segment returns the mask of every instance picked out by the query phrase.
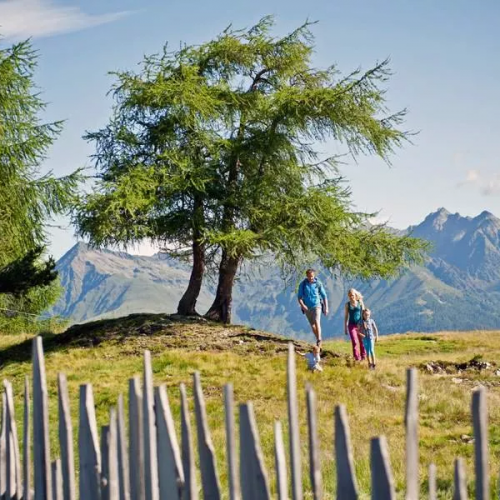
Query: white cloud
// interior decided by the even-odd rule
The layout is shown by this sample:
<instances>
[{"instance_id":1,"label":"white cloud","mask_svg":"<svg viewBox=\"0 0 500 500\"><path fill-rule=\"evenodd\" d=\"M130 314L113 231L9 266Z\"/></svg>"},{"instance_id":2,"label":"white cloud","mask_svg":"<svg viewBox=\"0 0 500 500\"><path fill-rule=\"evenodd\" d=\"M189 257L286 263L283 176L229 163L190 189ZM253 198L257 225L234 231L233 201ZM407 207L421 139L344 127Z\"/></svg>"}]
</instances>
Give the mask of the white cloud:
<instances>
[{"instance_id":1,"label":"white cloud","mask_svg":"<svg viewBox=\"0 0 500 500\"><path fill-rule=\"evenodd\" d=\"M17 39L43 37L76 31L103 24L112 22L125 16L129 12L119 12L100 15L91 15L79 10L81 8L58 5L49 0L0 0L0 35L6 39Z\"/></svg>"},{"instance_id":2,"label":"white cloud","mask_svg":"<svg viewBox=\"0 0 500 500\"><path fill-rule=\"evenodd\" d=\"M480 170L468 170L464 180L458 183L457 187L467 186L465 185L477 187L481 193L486 196L495 196L500 195L500 174L490 175L487 177L481 174Z\"/></svg>"},{"instance_id":3,"label":"white cloud","mask_svg":"<svg viewBox=\"0 0 500 500\"><path fill-rule=\"evenodd\" d=\"M466 185L476 184L481 181L480 180L480 172L477 170L473 169L468 171L467 170L465 179L461 181L456 185L460 186L458 187Z\"/></svg>"},{"instance_id":4,"label":"white cloud","mask_svg":"<svg viewBox=\"0 0 500 500\"><path fill-rule=\"evenodd\" d=\"M482 182L481 189L482 194L489 196L495 196L500 194L500 174L497 174Z\"/></svg>"},{"instance_id":5,"label":"white cloud","mask_svg":"<svg viewBox=\"0 0 500 500\"><path fill-rule=\"evenodd\" d=\"M478 170L468 170L466 176L465 182L468 183L474 183L478 181L480 175Z\"/></svg>"}]
</instances>

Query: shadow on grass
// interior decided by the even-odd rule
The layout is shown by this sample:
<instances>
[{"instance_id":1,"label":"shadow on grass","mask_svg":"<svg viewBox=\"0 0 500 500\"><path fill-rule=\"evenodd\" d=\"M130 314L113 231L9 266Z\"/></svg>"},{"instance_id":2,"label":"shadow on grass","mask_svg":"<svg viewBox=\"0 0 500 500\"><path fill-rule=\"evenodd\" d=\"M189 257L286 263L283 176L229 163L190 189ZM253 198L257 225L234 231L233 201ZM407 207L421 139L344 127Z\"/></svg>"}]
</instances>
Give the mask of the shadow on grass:
<instances>
[{"instance_id":1,"label":"shadow on grass","mask_svg":"<svg viewBox=\"0 0 500 500\"><path fill-rule=\"evenodd\" d=\"M135 314L122 318L100 320L71 326L66 331L56 334L49 331L43 331L38 334L42 337L44 352L46 353L69 348L95 347L107 340L124 341L128 338L161 331L162 326L158 324L156 329L151 325L165 319L169 319L168 315L158 314ZM0 351L0 368L12 362L22 362L31 361L33 339L37 336L33 334L33 337L22 342L8 347Z\"/></svg>"}]
</instances>

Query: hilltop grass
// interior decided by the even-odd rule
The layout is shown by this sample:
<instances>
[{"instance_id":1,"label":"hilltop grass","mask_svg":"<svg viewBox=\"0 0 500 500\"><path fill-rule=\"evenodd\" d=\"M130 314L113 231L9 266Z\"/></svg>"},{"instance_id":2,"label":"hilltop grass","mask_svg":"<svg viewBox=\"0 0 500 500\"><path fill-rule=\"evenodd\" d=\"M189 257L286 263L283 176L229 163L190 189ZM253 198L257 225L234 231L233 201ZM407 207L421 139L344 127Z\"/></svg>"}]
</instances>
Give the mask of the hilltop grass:
<instances>
[{"instance_id":1,"label":"hilltop grass","mask_svg":"<svg viewBox=\"0 0 500 500\"><path fill-rule=\"evenodd\" d=\"M226 491L225 443L222 385L232 381L236 402L253 402L272 490L275 491L273 444L273 422L278 419L282 421L286 435L286 358L287 342L283 339L237 326L225 327L196 321L182 322L162 315L142 316L126 319L101 322L95 325L74 328L62 334L47 335L44 341L50 402L51 443L53 456L57 455L57 372L61 371L67 374L76 437L79 384L93 383L97 417L99 426L107 422L110 406L115 405L119 394L127 395L129 377L142 372L142 354L144 349L151 350L155 384L166 384L175 420L179 431L180 415L178 386L182 381L187 384L191 403L192 372L200 372L222 485ZM434 361L459 363L478 356L493 363L500 357L500 341L497 332L397 335L381 338L377 348L378 360L376 372L367 371L366 365L354 365L346 355L350 352L350 343L340 340L325 342L325 349L341 356L330 355L324 360L324 373L314 375L306 371L304 361L297 356L297 382L299 397L304 483L308 489L306 412L304 384L311 383L317 394L319 432L325 500L334 498L335 472L333 460L333 411L336 404L347 405L356 471L362 498L369 498L370 478L369 453L370 438L382 434L388 438L392 466L399 497L403 498L405 473L404 450L404 415L406 368ZM426 492L427 465L432 462L437 464L441 499L452 499L453 458L458 455L465 458L471 494L473 490L473 445L467 436L472 436L470 411L471 391L480 383L488 386L492 491L496 491L500 451L500 377L495 375L495 368L484 371L467 370L462 373L431 374L421 371L419 376L420 394L420 448L422 497ZM29 335L0 335L0 374L14 384L18 425L22 429L22 393L25 375L31 375ZM305 344L297 342L297 348L304 348Z\"/></svg>"}]
</instances>

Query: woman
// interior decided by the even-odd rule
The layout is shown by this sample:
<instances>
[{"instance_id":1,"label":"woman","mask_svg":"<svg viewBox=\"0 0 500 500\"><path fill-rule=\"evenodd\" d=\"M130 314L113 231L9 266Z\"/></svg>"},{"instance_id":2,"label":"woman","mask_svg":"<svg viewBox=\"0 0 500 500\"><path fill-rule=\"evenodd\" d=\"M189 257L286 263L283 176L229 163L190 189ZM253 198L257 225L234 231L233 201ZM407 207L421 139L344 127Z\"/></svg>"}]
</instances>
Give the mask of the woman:
<instances>
[{"instance_id":1,"label":"woman","mask_svg":"<svg viewBox=\"0 0 500 500\"><path fill-rule=\"evenodd\" d=\"M356 361L360 361L366 359L366 352L359 334L358 326L362 318L362 313L365 308L362 295L356 289L350 289L348 292L349 301L345 305L345 317L344 321L345 329L345 335L350 335L353 351L353 356Z\"/></svg>"}]
</instances>

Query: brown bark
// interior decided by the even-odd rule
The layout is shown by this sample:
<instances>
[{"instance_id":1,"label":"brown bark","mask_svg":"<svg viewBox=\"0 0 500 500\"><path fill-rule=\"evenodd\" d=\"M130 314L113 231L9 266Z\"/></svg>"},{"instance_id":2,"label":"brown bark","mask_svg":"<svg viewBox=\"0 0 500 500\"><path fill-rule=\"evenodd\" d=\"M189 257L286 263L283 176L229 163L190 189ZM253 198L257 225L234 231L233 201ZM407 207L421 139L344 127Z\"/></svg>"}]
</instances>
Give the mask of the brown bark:
<instances>
[{"instance_id":1,"label":"brown bark","mask_svg":"<svg viewBox=\"0 0 500 500\"><path fill-rule=\"evenodd\" d=\"M201 289L205 268L205 250L203 245L198 240L194 240L192 245L193 251L193 264L189 283L187 288L178 305L177 313L184 316L199 315L196 311L196 303Z\"/></svg>"},{"instance_id":2,"label":"brown bark","mask_svg":"<svg viewBox=\"0 0 500 500\"><path fill-rule=\"evenodd\" d=\"M223 251L220 264L218 285L215 300L205 316L208 319L226 324L231 323L232 297L232 292L235 278L240 260L236 257L229 257L225 251Z\"/></svg>"}]
</instances>

